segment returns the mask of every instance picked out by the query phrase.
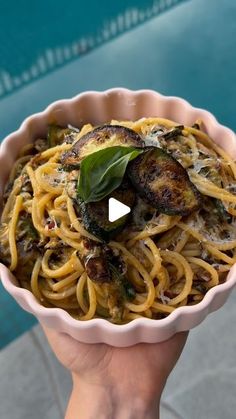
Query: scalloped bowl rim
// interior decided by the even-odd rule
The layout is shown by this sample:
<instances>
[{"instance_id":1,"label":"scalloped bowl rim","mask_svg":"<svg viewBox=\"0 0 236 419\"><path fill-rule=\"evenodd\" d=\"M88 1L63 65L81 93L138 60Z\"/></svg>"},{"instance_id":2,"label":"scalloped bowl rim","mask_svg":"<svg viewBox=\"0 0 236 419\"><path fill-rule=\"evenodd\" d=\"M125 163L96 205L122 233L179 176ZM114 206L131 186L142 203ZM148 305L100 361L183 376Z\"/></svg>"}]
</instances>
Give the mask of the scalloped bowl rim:
<instances>
[{"instance_id":1,"label":"scalloped bowl rim","mask_svg":"<svg viewBox=\"0 0 236 419\"><path fill-rule=\"evenodd\" d=\"M10 294L14 295L16 298L22 296L26 299L34 313L40 316L47 316L52 317L55 313L64 321L68 324L85 329L90 325L106 325L107 329L118 332L127 331L131 330L134 326L143 325L147 325L153 328L160 327L164 327L177 320L178 316L192 314L190 313L201 311L209 306L217 294L221 293L228 290L233 286L236 285L236 264L233 265L228 276L230 275L230 278L225 282L210 289L206 294L201 302L193 306L186 306L178 307L165 318L158 320L146 318L141 318L135 319L126 324L122 325L114 324L104 319L97 318L85 321L76 320L64 310L60 308L49 308L42 306L30 291L13 284L11 280L7 283L6 275L9 271L6 266L0 263L0 271L4 279L4 285ZM2 274L5 270L6 274Z\"/></svg>"},{"instance_id":2,"label":"scalloped bowl rim","mask_svg":"<svg viewBox=\"0 0 236 419\"><path fill-rule=\"evenodd\" d=\"M168 327L177 322L182 315L188 316L191 314L199 314L209 307L217 295L229 292L236 284L236 264L233 265L228 274L225 282L212 288L207 292L202 301L192 306L186 306L178 307L165 318L158 320L146 318L137 318L124 325L120 325L114 324L104 319L99 318L83 321L77 320L70 316L63 308L47 308L40 304L31 292L14 284L15 279L6 266L0 263L0 272L3 284L6 290L17 300L25 300L30 308L32 313L39 319L47 318L56 316L68 326L82 330L91 328L93 326L103 326L107 331L120 334L125 331L130 331L135 329L139 326L147 326L152 329L160 329ZM75 103L82 98L90 95L95 96L101 96L113 94L128 94L133 96L143 94L154 95L163 101L168 100L186 107L188 111L193 110L210 123L215 125L216 128L220 128L224 130L225 134L229 136L235 141L235 135L233 131L219 123L215 117L208 111L194 107L188 102L180 97L172 96L165 96L155 91L147 89L143 89L134 91L123 88L115 88L104 91L87 91L79 94L70 99L66 99L58 100L52 103L43 111L32 115L28 117L23 121L18 130L14 131L5 138L0 147L0 157L4 157L7 152L7 148L13 141L17 137L21 136L28 129L29 123L43 117L47 119L48 115L58 106Z\"/></svg>"}]
</instances>

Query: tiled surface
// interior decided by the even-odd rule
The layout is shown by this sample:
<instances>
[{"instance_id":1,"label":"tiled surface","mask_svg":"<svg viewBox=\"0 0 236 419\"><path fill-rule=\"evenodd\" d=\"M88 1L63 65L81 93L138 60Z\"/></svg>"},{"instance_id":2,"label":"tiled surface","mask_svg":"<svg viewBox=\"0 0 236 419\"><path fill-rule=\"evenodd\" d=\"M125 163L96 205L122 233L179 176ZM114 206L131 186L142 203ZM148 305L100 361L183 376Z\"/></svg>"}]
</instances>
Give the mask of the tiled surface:
<instances>
[{"instance_id":1,"label":"tiled surface","mask_svg":"<svg viewBox=\"0 0 236 419\"><path fill-rule=\"evenodd\" d=\"M174 372L169 379L164 395L164 400L175 409L183 419L235 419L236 405L236 365L235 360L236 346L235 331L236 309L236 290L234 290L226 304L219 310L211 315L198 327L191 332L187 344L186 348L178 363Z\"/></svg>"},{"instance_id":2,"label":"tiled surface","mask_svg":"<svg viewBox=\"0 0 236 419\"><path fill-rule=\"evenodd\" d=\"M60 365L52 354L45 337L39 326L28 332L10 345L4 350L0 352L0 419L62 419L71 387L71 381L69 373Z\"/></svg>"},{"instance_id":3,"label":"tiled surface","mask_svg":"<svg viewBox=\"0 0 236 419\"><path fill-rule=\"evenodd\" d=\"M236 387L236 376L235 355L236 351L235 330L236 306L236 291L234 291L223 308L212 314L199 326L191 331L184 351L175 369L172 373L167 383L162 400L161 419L235 419L236 403L235 395ZM40 326L37 326L18 339L0 353L0 419L63 419L64 414L71 388L71 381L69 373L59 364L52 353L42 332Z\"/></svg>"}]
</instances>

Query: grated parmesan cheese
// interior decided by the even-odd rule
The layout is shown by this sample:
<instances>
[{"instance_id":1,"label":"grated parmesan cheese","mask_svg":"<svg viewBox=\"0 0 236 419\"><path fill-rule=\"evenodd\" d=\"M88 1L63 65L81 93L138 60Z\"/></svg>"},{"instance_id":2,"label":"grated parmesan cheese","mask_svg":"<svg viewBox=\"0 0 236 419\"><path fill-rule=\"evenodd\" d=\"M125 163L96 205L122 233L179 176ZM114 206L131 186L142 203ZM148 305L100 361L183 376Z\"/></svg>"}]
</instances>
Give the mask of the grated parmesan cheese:
<instances>
[{"instance_id":1,"label":"grated parmesan cheese","mask_svg":"<svg viewBox=\"0 0 236 419\"><path fill-rule=\"evenodd\" d=\"M79 133L80 131L81 130L77 127L72 126L74 125L69 124L66 126L70 129L75 131Z\"/></svg>"},{"instance_id":2,"label":"grated parmesan cheese","mask_svg":"<svg viewBox=\"0 0 236 419\"><path fill-rule=\"evenodd\" d=\"M157 147L162 148L162 147L157 135L152 135L148 134L150 135L145 136L144 141L146 146L153 146Z\"/></svg>"},{"instance_id":3,"label":"grated parmesan cheese","mask_svg":"<svg viewBox=\"0 0 236 419\"><path fill-rule=\"evenodd\" d=\"M162 302L162 303L166 305L167 304L168 304L171 299L168 297L164 295L164 291L162 290L161 290L159 295Z\"/></svg>"}]
</instances>

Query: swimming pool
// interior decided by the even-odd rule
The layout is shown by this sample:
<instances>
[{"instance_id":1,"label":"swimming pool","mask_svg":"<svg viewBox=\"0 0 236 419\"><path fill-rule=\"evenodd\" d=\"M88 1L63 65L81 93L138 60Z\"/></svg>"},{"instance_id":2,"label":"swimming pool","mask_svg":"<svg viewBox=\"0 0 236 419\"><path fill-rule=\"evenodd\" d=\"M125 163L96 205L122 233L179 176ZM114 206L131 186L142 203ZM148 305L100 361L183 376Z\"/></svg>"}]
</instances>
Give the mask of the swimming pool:
<instances>
[{"instance_id":1,"label":"swimming pool","mask_svg":"<svg viewBox=\"0 0 236 419\"><path fill-rule=\"evenodd\" d=\"M0 98L4 96L67 63L125 32L180 3L187 0L122 0L109 2L105 0L87 0L86 3L72 0L68 3L62 0L56 2L52 0L42 0L36 4L28 0L14 3L14 9L11 2L2 0L0 8L0 39L4 41L0 43Z\"/></svg>"}]
</instances>

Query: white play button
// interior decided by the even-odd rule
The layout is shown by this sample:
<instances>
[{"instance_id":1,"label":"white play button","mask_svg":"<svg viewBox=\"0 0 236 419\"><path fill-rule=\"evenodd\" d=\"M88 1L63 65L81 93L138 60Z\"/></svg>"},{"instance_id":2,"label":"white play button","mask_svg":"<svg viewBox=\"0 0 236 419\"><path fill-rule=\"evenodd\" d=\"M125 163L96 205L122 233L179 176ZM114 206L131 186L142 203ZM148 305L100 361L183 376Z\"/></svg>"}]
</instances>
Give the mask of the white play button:
<instances>
[{"instance_id":1,"label":"white play button","mask_svg":"<svg viewBox=\"0 0 236 419\"><path fill-rule=\"evenodd\" d=\"M130 207L117 200L114 198L110 198L109 201L108 213L108 217L110 222L114 222L115 221L127 214L131 211Z\"/></svg>"}]
</instances>

